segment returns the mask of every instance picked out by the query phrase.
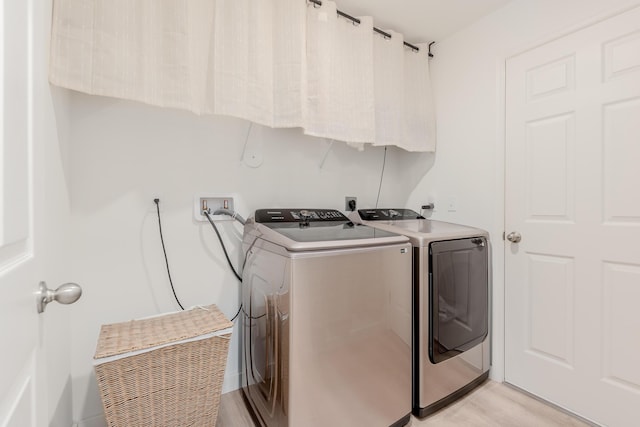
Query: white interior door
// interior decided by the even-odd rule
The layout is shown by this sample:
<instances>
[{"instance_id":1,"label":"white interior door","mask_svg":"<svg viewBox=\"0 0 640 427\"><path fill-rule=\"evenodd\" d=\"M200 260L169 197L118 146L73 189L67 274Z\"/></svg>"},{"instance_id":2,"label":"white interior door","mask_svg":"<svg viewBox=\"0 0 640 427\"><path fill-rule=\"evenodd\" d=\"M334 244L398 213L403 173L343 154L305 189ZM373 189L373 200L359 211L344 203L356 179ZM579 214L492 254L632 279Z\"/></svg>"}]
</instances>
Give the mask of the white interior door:
<instances>
[{"instance_id":1,"label":"white interior door","mask_svg":"<svg viewBox=\"0 0 640 427\"><path fill-rule=\"evenodd\" d=\"M508 241L506 247L505 380L597 423L612 426L636 425L640 420L640 251L640 194L637 187L640 182L640 8L636 8L507 60L506 116L506 233L518 232L522 240L518 243Z\"/></svg>"},{"instance_id":2,"label":"white interior door","mask_svg":"<svg viewBox=\"0 0 640 427\"><path fill-rule=\"evenodd\" d=\"M0 426L14 426L18 427L71 425L69 374L68 341L65 337L67 318L59 313L62 307L51 307L43 314L37 314L35 292L40 280L47 280L64 256L63 251L49 250L54 244L45 239L58 233L49 231L53 218L60 219L59 199L48 197L45 192L58 195L60 171L50 167L55 164L44 153L57 143L57 135L47 80L48 24L51 12L51 2L38 0L1 0L0 5L0 179L0 343ZM56 288L61 283L50 283L51 287Z\"/></svg>"}]
</instances>

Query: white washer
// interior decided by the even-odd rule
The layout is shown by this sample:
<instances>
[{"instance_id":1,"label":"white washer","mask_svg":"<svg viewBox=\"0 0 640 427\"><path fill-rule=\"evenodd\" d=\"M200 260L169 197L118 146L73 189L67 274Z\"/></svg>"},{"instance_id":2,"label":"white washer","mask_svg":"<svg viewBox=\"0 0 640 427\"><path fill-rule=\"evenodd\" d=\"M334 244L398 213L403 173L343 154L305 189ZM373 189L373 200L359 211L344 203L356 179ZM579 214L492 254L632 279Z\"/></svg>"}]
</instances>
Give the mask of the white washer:
<instances>
[{"instance_id":1,"label":"white washer","mask_svg":"<svg viewBox=\"0 0 640 427\"><path fill-rule=\"evenodd\" d=\"M363 209L349 215L354 222L364 224L383 230L408 236L413 247L413 299L414 309L413 340L413 381L412 404L414 416L422 417L427 416L460 397L481 383L488 377L490 365L489 322L489 261L490 257L489 234L484 230L445 222L426 219L414 211L406 209Z\"/></svg>"},{"instance_id":2,"label":"white washer","mask_svg":"<svg viewBox=\"0 0 640 427\"><path fill-rule=\"evenodd\" d=\"M411 410L411 327L412 317L411 246L405 236L353 223L338 210L260 209L245 224L243 244L246 255L242 286L243 350L242 362L244 394L259 424L263 426L402 426L409 422Z\"/></svg>"}]
</instances>

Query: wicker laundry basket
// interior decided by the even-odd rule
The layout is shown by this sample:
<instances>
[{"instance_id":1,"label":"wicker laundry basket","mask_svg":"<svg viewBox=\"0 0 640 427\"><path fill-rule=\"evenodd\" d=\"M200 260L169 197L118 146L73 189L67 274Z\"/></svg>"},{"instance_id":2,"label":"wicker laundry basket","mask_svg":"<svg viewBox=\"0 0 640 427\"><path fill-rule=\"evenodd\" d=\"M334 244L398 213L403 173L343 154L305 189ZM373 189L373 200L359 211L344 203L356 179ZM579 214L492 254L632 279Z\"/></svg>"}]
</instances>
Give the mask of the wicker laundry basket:
<instances>
[{"instance_id":1,"label":"wicker laundry basket","mask_svg":"<svg viewBox=\"0 0 640 427\"><path fill-rule=\"evenodd\" d=\"M154 426L215 426L232 328L233 324L223 315L215 305L204 307L197 307L190 310L120 323L101 326L95 357L94 367L108 426L121 427Z\"/></svg>"}]
</instances>

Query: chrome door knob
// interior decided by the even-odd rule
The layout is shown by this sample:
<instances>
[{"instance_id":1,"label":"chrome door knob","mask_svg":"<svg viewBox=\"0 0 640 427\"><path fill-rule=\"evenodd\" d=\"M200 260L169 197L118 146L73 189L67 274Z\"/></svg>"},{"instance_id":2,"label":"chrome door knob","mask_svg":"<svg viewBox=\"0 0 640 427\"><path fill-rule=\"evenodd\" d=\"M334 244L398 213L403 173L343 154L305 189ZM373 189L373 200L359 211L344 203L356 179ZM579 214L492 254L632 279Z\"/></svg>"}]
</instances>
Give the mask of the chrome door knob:
<instances>
[{"instance_id":1,"label":"chrome door knob","mask_svg":"<svg viewBox=\"0 0 640 427\"><path fill-rule=\"evenodd\" d=\"M71 304L77 301L82 296L82 290L80 286L74 283L66 283L53 290L47 288L46 282L42 281L39 284L38 290L36 294L37 302L37 307L38 313L44 313L47 304L53 301L56 301L62 304Z\"/></svg>"},{"instance_id":2,"label":"chrome door knob","mask_svg":"<svg viewBox=\"0 0 640 427\"><path fill-rule=\"evenodd\" d=\"M510 232L506 237L506 239L513 243L517 243L520 242L522 237L520 233L513 231L515 232Z\"/></svg>"}]
</instances>

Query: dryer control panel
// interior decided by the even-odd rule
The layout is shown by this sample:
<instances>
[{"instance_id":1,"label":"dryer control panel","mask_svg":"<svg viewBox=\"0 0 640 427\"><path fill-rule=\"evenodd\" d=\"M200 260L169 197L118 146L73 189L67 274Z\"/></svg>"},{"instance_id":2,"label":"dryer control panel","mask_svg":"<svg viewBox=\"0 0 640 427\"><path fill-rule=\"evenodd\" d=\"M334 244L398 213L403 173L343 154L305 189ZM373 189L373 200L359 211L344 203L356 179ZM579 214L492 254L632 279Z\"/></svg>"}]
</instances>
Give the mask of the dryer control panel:
<instances>
[{"instance_id":1,"label":"dryer control panel","mask_svg":"<svg viewBox=\"0 0 640 427\"><path fill-rule=\"evenodd\" d=\"M340 211L332 209L260 209L255 211L255 221L259 223L272 223L295 222L297 223L302 221L306 222L327 221L340 221L349 222L349 219L340 212Z\"/></svg>"},{"instance_id":2,"label":"dryer control panel","mask_svg":"<svg viewBox=\"0 0 640 427\"><path fill-rule=\"evenodd\" d=\"M425 219L425 217L410 209L397 209L383 208L377 209L362 209L357 211L362 220L367 221L386 220L384 221L395 220Z\"/></svg>"}]
</instances>

